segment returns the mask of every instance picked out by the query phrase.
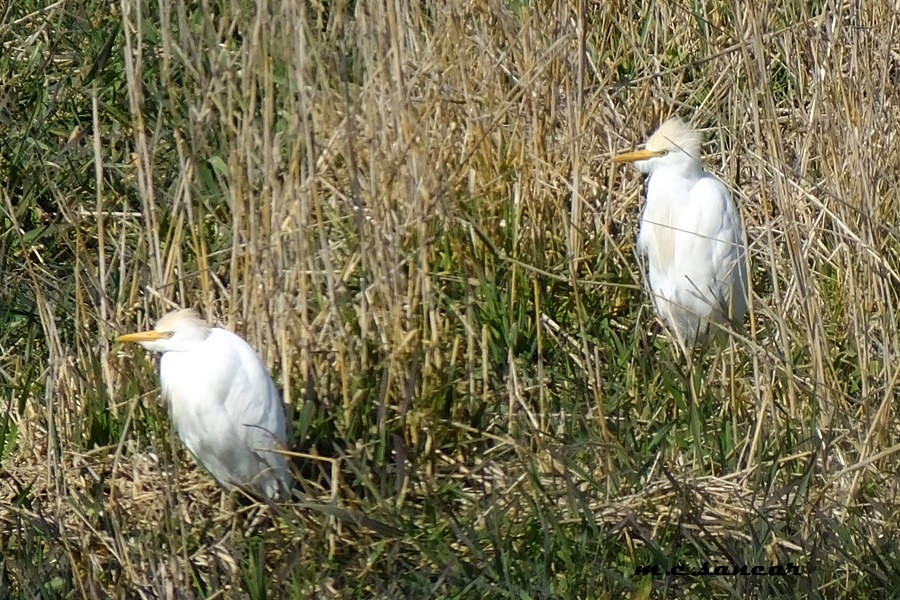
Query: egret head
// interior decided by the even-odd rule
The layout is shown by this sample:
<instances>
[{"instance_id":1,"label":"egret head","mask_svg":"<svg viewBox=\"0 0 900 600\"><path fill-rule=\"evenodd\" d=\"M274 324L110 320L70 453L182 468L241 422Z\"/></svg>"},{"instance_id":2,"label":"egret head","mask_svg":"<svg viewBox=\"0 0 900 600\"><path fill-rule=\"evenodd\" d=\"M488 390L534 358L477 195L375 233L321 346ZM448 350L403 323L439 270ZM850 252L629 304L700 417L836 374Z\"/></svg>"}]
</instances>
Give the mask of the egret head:
<instances>
[{"instance_id":1,"label":"egret head","mask_svg":"<svg viewBox=\"0 0 900 600\"><path fill-rule=\"evenodd\" d=\"M675 171L690 172L703 168L700 158L700 145L701 141L699 133L676 117L672 117L663 123L645 144L645 149L618 155L612 158L612 162L632 162L641 173L651 173L657 169L667 169Z\"/></svg>"},{"instance_id":2,"label":"egret head","mask_svg":"<svg viewBox=\"0 0 900 600\"><path fill-rule=\"evenodd\" d=\"M160 318L153 330L122 335L115 339L119 342L136 342L149 351L162 353L172 351L186 351L207 338L211 329L208 323L202 319L194 309L183 309L170 312Z\"/></svg>"}]
</instances>

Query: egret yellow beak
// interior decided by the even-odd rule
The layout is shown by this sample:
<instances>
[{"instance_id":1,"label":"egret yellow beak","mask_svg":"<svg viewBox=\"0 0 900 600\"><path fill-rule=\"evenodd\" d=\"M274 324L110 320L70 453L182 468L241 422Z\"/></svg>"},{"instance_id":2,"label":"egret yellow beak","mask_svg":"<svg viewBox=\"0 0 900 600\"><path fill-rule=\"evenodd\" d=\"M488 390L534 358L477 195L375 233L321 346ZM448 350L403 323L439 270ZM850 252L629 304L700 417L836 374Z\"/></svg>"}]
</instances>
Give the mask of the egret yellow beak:
<instances>
[{"instance_id":1,"label":"egret yellow beak","mask_svg":"<svg viewBox=\"0 0 900 600\"><path fill-rule=\"evenodd\" d=\"M114 339L117 342L141 342L156 341L162 339L166 339L171 337L171 332L161 332L153 330L145 331L121 335Z\"/></svg>"},{"instance_id":2,"label":"egret yellow beak","mask_svg":"<svg viewBox=\"0 0 900 600\"><path fill-rule=\"evenodd\" d=\"M662 156L666 153L662 151L638 150L631 152L625 153L613 156L611 159L612 162L621 163L627 163L639 161Z\"/></svg>"}]
</instances>

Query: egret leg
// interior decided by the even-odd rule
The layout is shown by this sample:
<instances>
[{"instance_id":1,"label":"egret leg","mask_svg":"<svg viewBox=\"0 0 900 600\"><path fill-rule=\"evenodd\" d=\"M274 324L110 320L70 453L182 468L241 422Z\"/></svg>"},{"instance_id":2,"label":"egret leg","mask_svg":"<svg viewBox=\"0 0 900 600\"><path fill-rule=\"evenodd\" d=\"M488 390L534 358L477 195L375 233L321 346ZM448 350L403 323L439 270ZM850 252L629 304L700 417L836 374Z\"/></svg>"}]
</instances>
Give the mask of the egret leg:
<instances>
[{"instance_id":1,"label":"egret leg","mask_svg":"<svg viewBox=\"0 0 900 600\"><path fill-rule=\"evenodd\" d=\"M702 427L699 414L700 393L702 384L702 379L703 371L699 364L698 357L689 356L688 363L688 377L690 412L690 424L692 436L694 439L694 454L695 461L702 461L702 450L701 446L702 438Z\"/></svg>"}]
</instances>

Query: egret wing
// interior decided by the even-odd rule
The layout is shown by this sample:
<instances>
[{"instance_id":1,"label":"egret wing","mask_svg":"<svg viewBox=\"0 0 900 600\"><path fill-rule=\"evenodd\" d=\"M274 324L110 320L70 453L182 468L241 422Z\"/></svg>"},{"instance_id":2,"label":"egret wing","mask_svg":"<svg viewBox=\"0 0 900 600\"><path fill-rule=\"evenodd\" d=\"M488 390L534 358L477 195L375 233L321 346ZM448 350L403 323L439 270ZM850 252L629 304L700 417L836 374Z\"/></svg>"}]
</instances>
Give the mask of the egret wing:
<instances>
[{"instance_id":1,"label":"egret wing","mask_svg":"<svg viewBox=\"0 0 900 600\"><path fill-rule=\"evenodd\" d=\"M711 319L723 323L728 315L733 315L735 320L740 320L747 309L744 290L746 278L742 227L739 214L728 189L721 181L710 175L704 175L691 190L690 200L681 213L678 222L678 263L682 265L682 275L691 282L687 288L698 303L705 303Z\"/></svg>"},{"instance_id":2,"label":"egret wing","mask_svg":"<svg viewBox=\"0 0 900 600\"><path fill-rule=\"evenodd\" d=\"M257 472L266 471L268 475L261 478L267 481L274 479L281 485L287 486L288 468L285 458L277 451L286 449L287 431L284 407L279 393L265 365L253 348L237 335L222 329L214 329L210 338L222 338L232 352L229 362L234 366L232 384L225 396L224 407L236 429L238 438L260 463Z\"/></svg>"}]
</instances>

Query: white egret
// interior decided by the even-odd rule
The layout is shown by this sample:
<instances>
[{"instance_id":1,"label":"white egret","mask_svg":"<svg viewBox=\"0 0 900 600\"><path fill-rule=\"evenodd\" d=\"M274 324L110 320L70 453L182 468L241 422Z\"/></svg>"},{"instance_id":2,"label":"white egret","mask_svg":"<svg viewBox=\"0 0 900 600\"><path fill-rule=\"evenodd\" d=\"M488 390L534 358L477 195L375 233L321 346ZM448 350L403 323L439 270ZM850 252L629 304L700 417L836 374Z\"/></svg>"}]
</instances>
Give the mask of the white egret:
<instances>
[{"instance_id":1,"label":"white egret","mask_svg":"<svg viewBox=\"0 0 900 600\"><path fill-rule=\"evenodd\" d=\"M614 156L612 162L632 162L637 170L648 175L646 204L642 213L637 245L647 262L649 285L658 315L676 337L681 348L688 354L707 339L711 323L720 326L725 324L740 325L747 310L747 278L741 218L728 189L721 181L704 169L700 156L700 136L696 131L674 116L662 124L648 140L644 149Z\"/></svg>"},{"instance_id":2,"label":"white egret","mask_svg":"<svg viewBox=\"0 0 900 600\"><path fill-rule=\"evenodd\" d=\"M230 331L211 326L192 309L172 311L160 318L153 330L119 336L116 341L138 343L148 350L160 353L160 377L162 394L169 404L170 415L179 437L199 462L227 489L242 486L255 490L271 500L282 496L289 490L291 480L287 462L278 451L286 446L286 422L283 404L274 383L261 358L245 340Z\"/></svg>"}]
</instances>

